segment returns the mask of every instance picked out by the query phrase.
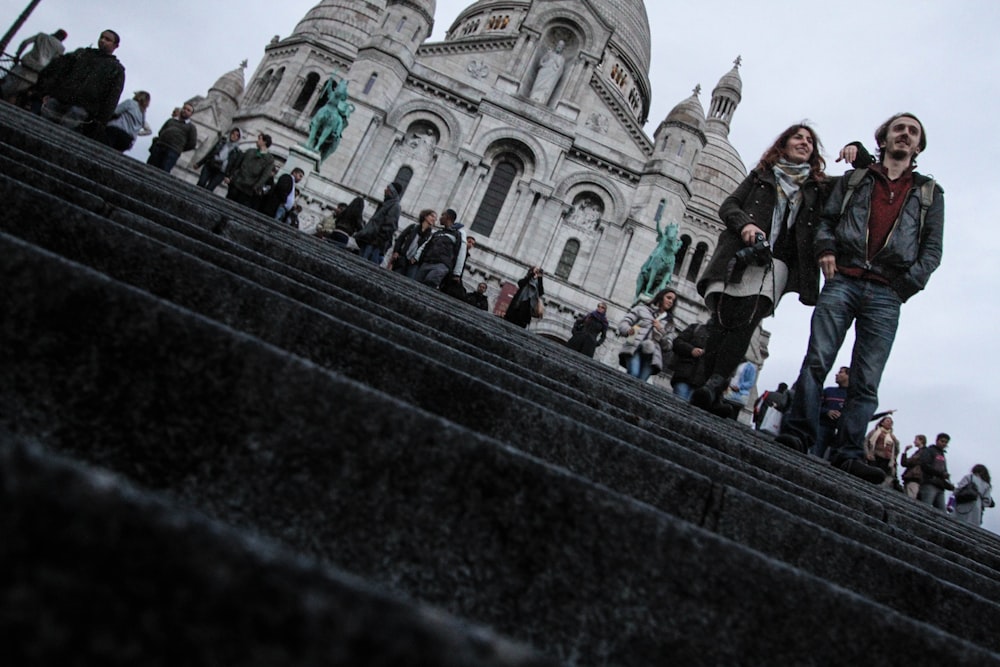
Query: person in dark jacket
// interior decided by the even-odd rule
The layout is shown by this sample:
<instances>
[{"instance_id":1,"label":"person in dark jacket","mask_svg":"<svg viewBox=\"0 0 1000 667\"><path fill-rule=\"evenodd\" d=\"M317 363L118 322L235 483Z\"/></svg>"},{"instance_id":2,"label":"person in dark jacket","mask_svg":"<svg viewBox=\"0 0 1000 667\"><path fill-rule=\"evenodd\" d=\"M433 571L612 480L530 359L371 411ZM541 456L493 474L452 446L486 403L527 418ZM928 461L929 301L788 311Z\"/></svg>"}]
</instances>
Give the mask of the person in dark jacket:
<instances>
[{"instance_id":1,"label":"person in dark jacket","mask_svg":"<svg viewBox=\"0 0 1000 667\"><path fill-rule=\"evenodd\" d=\"M477 287L477 290L468 294L466 301L471 305L482 310L487 311L489 310L489 303L487 295L488 285L484 282L480 282Z\"/></svg>"},{"instance_id":2,"label":"person in dark jacket","mask_svg":"<svg viewBox=\"0 0 1000 667\"><path fill-rule=\"evenodd\" d=\"M271 176L274 165L274 157L268 152L273 142L269 134L259 133L256 142L256 149L245 150L232 162L224 182L228 185L227 198L255 209L263 193L263 186Z\"/></svg>"},{"instance_id":3,"label":"person in dark jacket","mask_svg":"<svg viewBox=\"0 0 1000 667\"><path fill-rule=\"evenodd\" d=\"M764 153L757 165L738 187L721 205L719 215L725 226L719 237L712 259L698 281L697 288L711 312L709 335L702 361L708 381L690 395L691 404L711 410L719 400L737 366L743 362L752 336L763 318L770 314L783 294L794 291L805 305L813 305L817 299L819 271L812 256L813 237L828 190L821 144L815 132L805 124L795 124L784 130Z\"/></svg>"},{"instance_id":4,"label":"person in dark jacket","mask_svg":"<svg viewBox=\"0 0 1000 667\"><path fill-rule=\"evenodd\" d=\"M878 405L878 387L895 338L902 303L922 289L941 261L944 221L944 193L933 180L915 171L916 157L926 149L927 139L923 124L910 113L892 115L874 133L880 152L880 164L848 173L833 187L816 232L814 255L826 281L813 313L808 348L802 363L791 408L786 414L777 441L802 452L812 444L817 428L821 384L834 363L848 329L854 326L855 333L847 397L832 448L831 463L848 473L875 484L883 482L884 471L865 462L864 440L867 426ZM852 160L858 150L852 144L841 152L842 158Z\"/></svg>"},{"instance_id":5,"label":"person in dark jacket","mask_svg":"<svg viewBox=\"0 0 1000 667\"><path fill-rule=\"evenodd\" d=\"M573 334L567 342L567 347L592 358L598 346L605 342L609 324L606 315L607 305L602 302L597 304L596 309L580 319L578 323L574 325Z\"/></svg>"},{"instance_id":6,"label":"person in dark jacket","mask_svg":"<svg viewBox=\"0 0 1000 667\"><path fill-rule=\"evenodd\" d=\"M172 170L180 156L184 152L192 150L197 146L197 129L190 120L194 112L193 106L189 103L185 103L176 118L172 117L166 120L150 147L147 163L168 173Z\"/></svg>"},{"instance_id":7,"label":"person in dark jacket","mask_svg":"<svg viewBox=\"0 0 1000 667\"><path fill-rule=\"evenodd\" d=\"M936 438L935 443L920 450L918 459L921 472L921 480L918 495L918 501L929 504L942 511L946 510L945 491L954 490L954 486L951 482L946 460L946 450L950 442L950 436L946 433L939 433Z\"/></svg>"},{"instance_id":8,"label":"person in dark jacket","mask_svg":"<svg viewBox=\"0 0 1000 667\"><path fill-rule=\"evenodd\" d=\"M40 112L46 118L75 129L92 138L102 140L104 125L111 119L123 90L125 79L125 69L113 54L120 44L120 38L114 30L105 30L100 35L97 48L81 48L54 60L40 72L36 89L42 100Z\"/></svg>"},{"instance_id":9,"label":"person in dark jacket","mask_svg":"<svg viewBox=\"0 0 1000 667\"><path fill-rule=\"evenodd\" d=\"M213 191L223 182L230 168L239 158L241 151L238 144L242 137L241 130L234 126L226 137L220 137L207 154L193 165L196 169L201 169L197 186Z\"/></svg>"},{"instance_id":10,"label":"person in dark jacket","mask_svg":"<svg viewBox=\"0 0 1000 667\"><path fill-rule=\"evenodd\" d=\"M669 367L672 372L671 383L675 395L685 401L689 400L694 388L702 385L705 380L704 354L709 335L709 329L707 323L694 323L685 328L674 340L672 346L672 357Z\"/></svg>"},{"instance_id":11,"label":"person in dark jacket","mask_svg":"<svg viewBox=\"0 0 1000 667\"><path fill-rule=\"evenodd\" d=\"M334 228L327 239L331 242L357 253L357 244L353 237L362 227L365 202L361 196L354 198L344 209L335 215Z\"/></svg>"},{"instance_id":12,"label":"person in dark jacket","mask_svg":"<svg viewBox=\"0 0 1000 667\"><path fill-rule=\"evenodd\" d=\"M434 226L438 217L436 211L429 209L423 209L419 214L417 222L412 224L402 231L395 241L388 265L389 269L415 279L418 268L417 259L417 253L419 249L429 238L434 231Z\"/></svg>"},{"instance_id":13,"label":"person in dark jacket","mask_svg":"<svg viewBox=\"0 0 1000 667\"><path fill-rule=\"evenodd\" d=\"M275 183L262 197L258 210L269 217L283 221L286 214L294 205L295 186L304 178L305 173L301 168L295 167L290 173L282 174Z\"/></svg>"},{"instance_id":14,"label":"person in dark jacket","mask_svg":"<svg viewBox=\"0 0 1000 667\"><path fill-rule=\"evenodd\" d=\"M389 248L398 227L398 221L401 213L400 198L402 191L402 185L394 182L385 187L384 194L384 200L369 220L354 236L359 247L359 251L362 257L376 264L381 264L385 253Z\"/></svg>"},{"instance_id":15,"label":"person in dark jacket","mask_svg":"<svg viewBox=\"0 0 1000 667\"><path fill-rule=\"evenodd\" d=\"M417 249L415 256L418 268L414 277L417 281L455 296L453 288L461 288L461 299L466 297L461 278L467 256L468 246L464 231L456 223L457 213L449 208L443 212L440 219L443 228L434 231L423 245Z\"/></svg>"},{"instance_id":16,"label":"person in dark jacket","mask_svg":"<svg viewBox=\"0 0 1000 667\"><path fill-rule=\"evenodd\" d=\"M526 328L537 311L538 304L544 295L543 270L538 266L529 268L525 277L518 281L518 289L510 303L504 315L506 320L521 327Z\"/></svg>"}]
</instances>

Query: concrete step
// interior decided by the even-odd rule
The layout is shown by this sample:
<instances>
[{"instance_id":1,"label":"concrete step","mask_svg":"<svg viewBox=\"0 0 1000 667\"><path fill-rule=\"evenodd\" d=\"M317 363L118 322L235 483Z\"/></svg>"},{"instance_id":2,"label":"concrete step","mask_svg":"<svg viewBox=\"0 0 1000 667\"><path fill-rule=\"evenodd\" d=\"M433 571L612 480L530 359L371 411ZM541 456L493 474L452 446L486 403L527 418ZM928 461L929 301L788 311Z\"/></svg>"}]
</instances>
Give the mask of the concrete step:
<instances>
[{"instance_id":1,"label":"concrete step","mask_svg":"<svg viewBox=\"0 0 1000 667\"><path fill-rule=\"evenodd\" d=\"M804 487L815 487L819 476L819 487L811 491L809 500L828 505L826 514L835 521L839 521L844 509L839 498L834 502L827 502L827 496L844 486L844 476L836 472L827 475L828 480L822 480L822 474L826 472L822 466L813 466L821 471L818 476L814 470L800 470L802 463L800 457L791 456L796 461L782 460L789 457L783 450L752 441L743 451L731 452L732 434L723 433L719 439L725 447L727 455L720 458L717 451L702 444L707 438L697 430L691 435L700 436L699 441L683 437L683 425L690 432L692 423L698 424L691 414L711 423L717 421L694 413L683 414L684 405L658 396L660 415L651 415L650 419L660 419L667 415L667 411L679 411L687 421L675 420L665 428L660 424L651 429L644 425L632 426L633 413L618 411L609 418L607 406L595 405L590 401L584 402L576 395L577 401L568 404L576 409L570 416L579 422L589 424L599 431L614 423L616 418L625 422L626 432L617 435L631 444L695 470L720 481L727 481L728 470L720 470L720 466L737 468L738 477L755 476L759 479L763 475L767 483L783 485L785 492L791 494L778 508L798 514L803 514L812 521L829 526L825 521L818 520L811 505L804 507L801 496ZM296 342L303 349L300 353L316 361L329 365L336 365L340 352L327 359L337 346L347 349L356 348L355 353L362 356L368 353L361 342L369 338L367 331L376 331L392 340L411 347L418 354L423 356L422 346L433 345L442 363L449 368L461 368L471 375L495 384L504 374L491 378L497 372L494 367L502 358L487 359L481 368L467 368L470 363L470 355L480 356L477 347L465 345L458 355L450 355L449 346L458 342L450 338L445 345L439 345L432 340L421 339L420 332L432 337L440 336L436 329L414 330L414 320L399 317L398 307L383 310L380 314L405 320L402 327L380 320L374 312L369 315L370 304L363 310L344 306L310 290L304 290L297 284L289 285L287 280L267 274L263 275L253 267L234 260L227 254L210 253L206 260L223 264L229 271L242 273L251 280L263 282L269 289L281 291L307 303L311 307L327 312L335 312L337 317L350 319L361 331L351 333L334 331L330 339ZM188 302L184 304L204 312L207 307L217 317L235 326L242 326L238 320L246 317L240 310L232 311L235 303L227 295L241 293L247 288L237 282L226 287L223 281L229 276L205 278L197 275L197 268L173 272L169 270L170 260L165 260L168 266L154 269L147 263L138 265L125 259L122 267L113 275L136 284L140 283L156 293L170 292L182 300L185 293L200 299L216 297L216 302L203 307ZM102 240L103 231L99 231L101 220L82 222L82 228L65 232L52 229L48 239L43 239L47 233L43 227L28 223L22 225L21 235L30 234L36 243L42 243L51 248L72 238L72 244L79 246L88 231L93 233L97 244L105 243L103 248L80 249L84 254L104 262L112 261L116 255L111 249L120 244L127 244L127 240L109 237ZM553 389L563 392L566 385L561 383L541 387L543 393L528 379L526 383L515 377L513 385L508 381L505 387L512 393L529 398L531 403L551 407L554 411L566 410L559 403L563 395L548 396L543 391ZM267 307L253 307L254 312L264 315L263 321L257 324L256 334L275 340L272 333L258 327L268 327L271 320L281 323L295 315L296 303L286 303L277 307L283 310L281 315L266 315ZM158 235L167 243L184 246L184 238L178 238L169 231L139 220L127 218L126 222L145 234ZM861 511L879 517L896 509L872 502L871 489L860 487L864 490L855 497L847 494L848 500L858 499ZM420 377L407 383L393 377L401 373L394 363L382 371L389 374L382 388L391 388L396 384L401 389L421 386ZM496 338L496 332L479 330L471 332L470 336L482 341ZM384 277L390 284L382 287L383 292L399 291L391 284L395 277L385 272L375 272L375 277ZM414 297L426 296L428 301L441 300L440 295L416 288ZM638 410L646 405L646 396L638 396L626 407ZM913 503L904 500L895 504L899 511L914 511ZM769 543L773 543L772 534L761 535L761 544L753 544L755 548L763 548ZM662 441L664 437L683 446L664 449ZM917 557L915 565L923 568L940 567L938 562L921 563ZM27 221L35 217L30 212L12 217L16 221ZM343 297L358 296L355 292L341 290L330 295ZM145 274L129 279L127 273L141 268ZM304 327L292 327L291 336L302 338L298 329L310 330ZM217 285L220 289L209 291L198 288L205 284ZM855 533L854 538L870 543L870 536ZM145 250L137 249L124 254L128 256L141 256ZM975 570L979 568L977 560L962 564ZM174 283L169 288L161 285L172 274ZM206 250L192 245L188 251L205 254ZM749 456L755 458L754 465L748 466L742 459ZM508 365L507 370L521 374L521 367ZM108 205L95 203L91 208L105 210ZM332 284L320 284L318 288L331 291ZM396 281L402 284L402 289L414 289L414 285ZM312 328L317 331L330 327L325 323ZM502 416L499 423L506 427L508 416ZM883 494L889 500L900 500L892 494ZM917 543L922 553L929 546L922 543ZM923 518L915 515L913 523L920 524ZM34 180L39 183L45 180L40 173ZM69 220L73 217L65 214L58 216L63 220ZM738 487L748 485L744 481L733 483ZM737 428L737 436L745 435L745 431ZM959 545L968 545L968 540L958 540ZM551 354L551 346L546 345L545 352ZM115 217L121 217L122 211L116 210ZM736 438L746 444L745 436ZM13 202L16 198L12 193L8 199ZM445 298L444 309L451 305ZM47 203L41 206L46 209L53 205ZM984 571L987 576L994 575L992 571ZM560 355L569 359L577 355ZM487 322L496 318L482 317ZM183 284L177 283L183 278L187 281ZM359 361L355 368L364 367ZM705 515L699 515L702 521L706 520ZM510 331L499 331L504 336ZM953 528L949 521L944 526ZM626 380L626 385L636 385ZM938 555L949 556L944 551ZM886 550L884 543L879 550ZM501 340L501 345L510 343ZM773 474L761 473L766 470ZM906 558L909 563L915 560Z\"/></svg>"},{"instance_id":2,"label":"concrete step","mask_svg":"<svg viewBox=\"0 0 1000 667\"><path fill-rule=\"evenodd\" d=\"M0 435L0 566L6 574L0 586L3 602L4 662L11 665L265 664L275 666L408 666L418 664L495 667L540 667L559 663L426 606L388 596L361 581L270 543L248 536L131 485L116 476L56 457L4 431Z\"/></svg>"},{"instance_id":3,"label":"concrete step","mask_svg":"<svg viewBox=\"0 0 1000 667\"><path fill-rule=\"evenodd\" d=\"M844 660L891 661L898 652L886 633L903 632L929 660L950 658L975 664L1000 664L997 654L591 482L448 421L402 403L288 353L32 247L13 241L4 244L3 309L6 314L1 364L8 376L0 406L4 415L18 415L13 432L35 434L114 469L237 526L264 532L291 546L314 542L324 561L535 646L545 654L575 664L645 665L664 658L696 664L842 664ZM315 400L317 395L341 397L335 411ZM856 633L856 618L872 619L863 638ZM50 299L26 299L29 286ZM773 632L795 620L797 632ZM84 441L67 442L82 432Z\"/></svg>"},{"instance_id":4,"label":"concrete step","mask_svg":"<svg viewBox=\"0 0 1000 667\"><path fill-rule=\"evenodd\" d=\"M139 168L117 168L114 154L101 169L86 170L87 158L69 141L58 164L75 163L81 174L46 161L38 154L59 152L27 132L0 147L0 170L7 176L1 196L11 205L2 222L6 231L89 266L117 280L167 299L189 316L209 318L235 338L246 337L280 355L332 370L401 403L400 409L435 415L494 444L514 447L592 485L594 489L671 521L707 528L752 550L761 558L773 558L916 619L928 621L990 649L997 647L988 628L966 627L962 610L971 607L987 618L996 592L995 541L967 539L969 532L938 520L895 494L879 492L783 450L741 428L703 416L660 392L443 297L238 209L211 200L203 206L171 197L140 196L149 189L192 188ZM65 443L87 438L86 424L105 424L85 403L55 432L19 418L16 426L45 434L45 439L157 488L167 488L214 515L274 536L323 559L329 546L314 536L328 527L321 521L290 533L258 511L230 514L218 507L242 502L247 490L234 487L225 501L217 499L212 475L168 473L158 448L141 449L134 460L120 456L130 438L119 431L96 447ZM915 587L950 611L942 622L911 594ZM471 409L458 411L425 388L444 389ZM10 399L21 409L39 402L14 393ZM341 409L326 396L311 399L327 411ZM72 265L64 279L74 283L85 268ZM43 147L31 155L10 144L19 142ZM380 345L373 354L371 331L378 331ZM406 584L397 588L424 597Z\"/></svg>"}]
</instances>

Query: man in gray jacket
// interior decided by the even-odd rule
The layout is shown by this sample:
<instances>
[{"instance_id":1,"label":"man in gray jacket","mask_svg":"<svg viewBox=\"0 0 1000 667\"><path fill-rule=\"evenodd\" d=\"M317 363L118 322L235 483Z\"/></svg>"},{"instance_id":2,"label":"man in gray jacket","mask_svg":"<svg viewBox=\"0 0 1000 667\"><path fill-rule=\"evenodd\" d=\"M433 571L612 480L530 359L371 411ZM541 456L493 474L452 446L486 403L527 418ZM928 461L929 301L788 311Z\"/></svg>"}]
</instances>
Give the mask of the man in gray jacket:
<instances>
[{"instance_id":1,"label":"man in gray jacket","mask_svg":"<svg viewBox=\"0 0 1000 667\"><path fill-rule=\"evenodd\" d=\"M915 171L916 157L928 146L923 124L912 113L896 114L876 129L875 137L880 151L880 162L858 173L848 171L833 190L824 209L814 245L817 261L826 281L812 316L808 348L797 380L791 408L784 417L779 443L806 452L816 439L822 382L832 367L848 329L854 324L856 333L846 401L831 449L831 463L848 473L877 484L884 480L883 470L865 463L864 439L868 423L878 406L878 387L896 332L901 304L923 288L941 260L944 219L943 191L933 180ZM853 162L855 150L848 146L841 158Z\"/></svg>"}]
</instances>

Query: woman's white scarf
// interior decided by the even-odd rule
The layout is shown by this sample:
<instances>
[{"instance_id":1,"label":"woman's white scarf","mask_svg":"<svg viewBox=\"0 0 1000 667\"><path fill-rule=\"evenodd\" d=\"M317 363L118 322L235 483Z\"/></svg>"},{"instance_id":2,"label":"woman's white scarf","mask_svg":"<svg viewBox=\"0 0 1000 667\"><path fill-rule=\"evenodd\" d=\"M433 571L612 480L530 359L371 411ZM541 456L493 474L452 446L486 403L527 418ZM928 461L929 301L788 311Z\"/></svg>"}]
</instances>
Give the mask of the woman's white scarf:
<instances>
[{"instance_id":1,"label":"woman's white scarf","mask_svg":"<svg viewBox=\"0 0 1000 667\"><path fill-rule=\"evenodd\" d=\"M787 225L789 229L793 226L800 205L802 201L801 186L809 177L811 168L808 162L797 164L781 159L772 168L778 185L777 192L777 201L773 211L770 239L771 247L775 247L780 234L782 221L787 219Z\"/></svg>"}]
</instances>

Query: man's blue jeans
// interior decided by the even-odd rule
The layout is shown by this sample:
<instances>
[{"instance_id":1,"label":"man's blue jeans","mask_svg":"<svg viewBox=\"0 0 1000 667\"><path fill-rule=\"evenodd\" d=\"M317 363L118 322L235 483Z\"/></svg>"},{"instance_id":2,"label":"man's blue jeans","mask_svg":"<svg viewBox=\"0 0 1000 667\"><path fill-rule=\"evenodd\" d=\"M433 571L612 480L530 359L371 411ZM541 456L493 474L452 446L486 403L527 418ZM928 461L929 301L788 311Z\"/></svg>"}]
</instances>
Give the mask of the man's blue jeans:
<instances>
[{"instance_id":1,"label":"man's blue jeans","mask_svg":"<svg viewBox=\"0 0 1000 667\"><path fill-rule=\"evenodd\" d=\"M847 332L853 322L855 329L855 340L850 367L850 381L845 405L838 423L838 433L831 447L831 462L838 464L847 459L864 459L864 438L869 422L878 405L877 391L897 330L901 300L890 286L867 280L848 277L838 273L825 284L813 313L808 348L799 373L791 407L783 420L782 433L796 436L809 450L815 442L818 426L822 384L834 364Z\"/></svg>"},{"instance_id":2,"label":"man's blue jeans","mask_svg":"<svg viewBox=\"0 0 1000 667\"><path fill-rule=\"evenodd\" d=\"M680 381L672 385L674 394L686 402L689 402L695 387L685 382Z\"/></svg>"}]
</instances>

